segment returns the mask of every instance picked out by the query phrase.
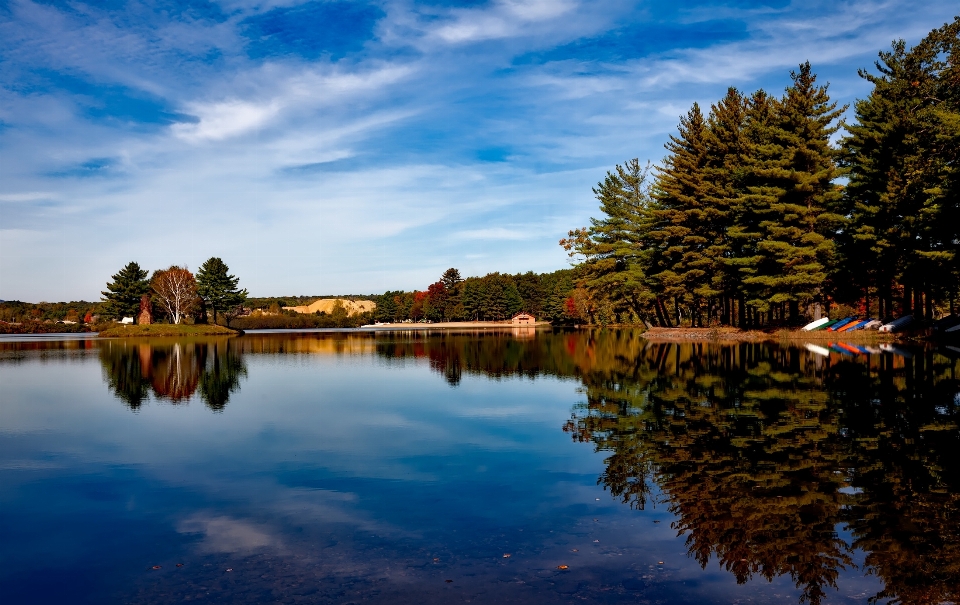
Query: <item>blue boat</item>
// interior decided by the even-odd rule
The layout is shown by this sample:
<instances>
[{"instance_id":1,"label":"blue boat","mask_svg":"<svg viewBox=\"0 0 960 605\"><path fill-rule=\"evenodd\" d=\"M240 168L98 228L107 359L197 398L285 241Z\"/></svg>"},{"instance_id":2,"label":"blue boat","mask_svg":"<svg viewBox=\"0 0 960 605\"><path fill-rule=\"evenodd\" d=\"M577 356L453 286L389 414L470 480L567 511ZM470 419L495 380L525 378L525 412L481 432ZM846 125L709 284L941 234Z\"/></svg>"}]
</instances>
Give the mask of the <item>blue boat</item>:
<instances>
[{"instance_id":1,"label":"blue boat","mask_svg":"<svg viewBox=\"0 0 960 605\"><path fill-rule=\"evenodd\" d=\"M873 320L871 319L866 319L856 323L850 327L847 328L843 331L848 332L853 331L861 329Z\"/></svg>"},{"instance_id":2,"label":"blue boat","mask_svg":"<svg viewBox=\"0 0 960 605\"><path fill-rule=\"evenodd\" d=\"M834 324L828 328L828 331L835 331L851 322L857 319L854 317L847 317Z\"/></svg>"},{"instance_id":3,"label":"blue boat","mask_svg":"<svg viewBox=\"0 0 960 605\"><path fill-rule=\"evenodd\" d=\"M880 332L897 332L907 327L915 321L913 315L908 315L897 319L880 327Z\"/></svg>"}]
</instances>

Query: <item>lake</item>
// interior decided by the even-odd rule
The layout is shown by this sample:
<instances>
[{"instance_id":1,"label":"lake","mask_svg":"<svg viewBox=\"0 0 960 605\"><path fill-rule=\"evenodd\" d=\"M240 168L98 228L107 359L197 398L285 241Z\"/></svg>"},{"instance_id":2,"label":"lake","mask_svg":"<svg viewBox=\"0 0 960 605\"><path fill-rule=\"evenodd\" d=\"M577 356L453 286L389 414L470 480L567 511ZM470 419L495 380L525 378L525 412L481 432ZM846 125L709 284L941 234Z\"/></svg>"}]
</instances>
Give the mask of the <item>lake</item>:
<instances>
[{"instance_id":1,"label":"lake","mask_svg":"<svg viewBox=\"0 0 960 605\"><path fill-rule=\"evenodd\" d=\"M477 333L273 333L190 341L23 337L0 340L0 600L6 605L25 603L869 603L940 603L960 599L960 348L926 346L873 348L706 342L656 343L632 331L516 331Z\"/></svg>"}]
</instances>

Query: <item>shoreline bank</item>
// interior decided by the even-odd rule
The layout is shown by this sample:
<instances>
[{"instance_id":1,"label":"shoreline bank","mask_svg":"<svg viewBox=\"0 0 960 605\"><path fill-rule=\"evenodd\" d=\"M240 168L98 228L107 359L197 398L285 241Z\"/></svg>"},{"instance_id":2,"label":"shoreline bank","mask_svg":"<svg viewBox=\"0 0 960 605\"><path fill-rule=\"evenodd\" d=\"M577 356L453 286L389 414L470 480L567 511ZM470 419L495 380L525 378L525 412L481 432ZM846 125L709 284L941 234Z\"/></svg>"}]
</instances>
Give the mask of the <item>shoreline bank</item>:
<instances>
[{"instance_id":1,"label":"shoreline bank","mask_svg":"<svg viewBox=\"0 0 960 605\"><path fill-rule=\"evenodd\" d=\"M643 337L649 340L702 340L744 342L804 342L819 343L839 341L865 344L897 342L912 339L902 334L892 333L881 333L875 330L866 331L838 332L792 330L781 329L769 332L758 330L745 330L727 327L715 328L667 328L655 327L644 332Z\"/></svg>"},{"instance_id":2,"label":"shoreline bank","mask_svg":"<svg viewBox=\"0 0 960 605\"><path fill-rule=\"evenodd\" d=\"M458 329L472 331L488 329L494 329L501 330L505 328L530 329L552 327L551 322L536 322L532 324L513 324L510 320L498 322L486 322L482 321L466 322L407 323L394 323L372 324L362 326L357 330L369 331L388 330L392 331L407 330L427 331L432 330L453 330Z\"/></svg>"}]
</instances>

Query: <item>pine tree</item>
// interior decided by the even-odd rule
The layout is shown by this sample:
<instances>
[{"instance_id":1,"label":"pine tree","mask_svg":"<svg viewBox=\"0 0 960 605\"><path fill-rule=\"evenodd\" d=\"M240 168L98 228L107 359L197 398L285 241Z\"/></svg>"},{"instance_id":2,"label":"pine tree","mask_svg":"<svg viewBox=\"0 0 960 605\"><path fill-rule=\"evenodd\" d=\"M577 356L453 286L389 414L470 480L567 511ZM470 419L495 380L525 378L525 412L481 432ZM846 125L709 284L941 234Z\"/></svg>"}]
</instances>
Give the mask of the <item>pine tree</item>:
<instances>
[{"instance_id":1,"label":"pine tree","mask_svg":"<svg viewBox=\"0 0 960 605\"><path fill-rule=\"evenodd\" d=\"M713 242L704 232L708 229L707 186L704 173L707 160L707 127L699 106L695 103L685 117L681 117L678 136L672 136L665 146L670 154L664 159L663 167L659 168L653 193L657 203L651 213L656 226L649 235L657 250L653 265L659 292L668 299L681 301L694 307L698 306L697 296L711 296L712 268L703 251Z\"/></svg>"},{"instance_id":2,"label":"pine tree","mask_svg":"<svg viewBox=\"0 0 960 605\"><path fill-rule=\"evenodd\" d=\"M778 309L783 320L785 304L792 322L799 321L799 308L820 296L834 252L833 236L842 225L842 217L832 211L839 207L840 188L833 182L841 173L835 162L836 151L830 146L830 137L840 128L836 121L845 109L830 101L826 86L817 86L809 63L804 63L798 72L790 72L793 81L782 100L775 105L775 112L767 124L757 123L755 154L748 168L754 182L745 198L760 219L759 226L762 236L757 243L758 271L743 281L754 288L753 305L772 316Z\"/></svg>"},{"instance_id":3,"label":"pine tree","mask_svg":"<svg viewBox=\"0 0 960 605\"><path fill-rule=\"evenodd\" d=\"M848 285L845 293L849 298L851 290L866 290L873 286L881 303L878 309L881 316L892 316L892 297L894 284L903 266L903 249L900 241L902 226L897 207L900 196L890 187L902 179L890 178L903 164L902 127L899 123L904 112L891 93L889 79L899 72L905 55L905 44L901 41L894 44L893 52L880 53L881 60L876 63L881 77L860 69L860 76L875 85L871 95L854 103L856 122L847 127L848 135L842 142L841 162L849 170L849 182L844 192L846 210L851 222L840 241L842 260L835 282Z\"/></svg>"},{"instance_id":4,"label":"pine tree","mask_svg":"<svg viewBox=\"0 0 960 605\"><path fill-rule=\"evenodd\" d=\"M441 278L445 288L449 291L456 289L463 280L459 271L455 268L448 268L443 274Z\"/></svg>"},{"instance_id":5,"label":"pine tree","mask_svg":"<svg viewBox=\"0 0 960 605\"><path fill-rule=\"evenodd\" d=\"M931 316L933 298L954 299L960 286L960 187L960 145L960 85L960 18L933 31L916 46L908 50L903 40L895 41L891 51L882 52L876 66L879 76L861 70L860 75L874 86L869 97L856 103L856 124L848 128L849 134L843 142L844 162L850 168L850 183L845 196L853 227L843 242L844 258L871 268L862 289L874 282L885 305L884 313L891 315L893 291L903 286L903 310Z\"/></svg>"},{"instance_id":6,"label":"pine tree","mask_svg":"<svg viewBox=\"0 0 960 605\"><path fill-rule=\"evenodd\" d=\"M738 322L742 326L753 324L751 310L766 311L769 292L764 281L767 275L777 270L776 265L766 261L759 247L764 238L764 224L770 220L773 206L785 191L770 180L771 170L775 170L777 160L782 161L783 151L775 141L773 134L777 109L777 101L760 89L752 95L747 103L742 137L743 153L739 195L734 206L733 221L727 232L731 247L730 254L725 260L737 289L739 316Z\"/></svg>"},{"instance_id":7,"label":"pine tree","mask_svg":"<svg viewBox=\"0 0 960 605\"><path fill-rule=\"evenodd\" d=\"M247 296L247 290L238 288L238 278L229 274L229 268L219 257L212 257L202 264L196 276L197 292L203 300L213 311L214 324L217 324L217 312L231 309L243 304Z\"/></svg>"},{"instance_id":8,"label":"pine tree","mask_svg":"<svg viewBox=\"0 0 960 605\"><path fill-rule=\"evenodd\" d=\"M580 275L585 286L600 297L615 304L615 312L629 311L642 318L648 314L651 304L655 302L650 286L647 269L651 254L649 233L652 225L651 201L647 180L649 166L645 167L636 158L616 167L592 190L599 202L604 218L598 219L591 218L591 226L570 231L567 238L560 240L560 244L571 256L580 255L584 257Z\"/></svg>"},{"instance_id":9,"label":"pine tree","mask_svg":"<svg viewBox=\"0 0 960 605\"><path fill-rule=\"evenodd\" d=\"M147 279L149 273L143 269L135 262L130 262L116 274L111 277L112 282L107 283L107 291L101 292L103 302L102 311L105 316L115 318L132 317L136 320L140 306L141 297L150 292L150 285Z\"/></svg>"},{"instance_id":10,"label":"pine tree","mask_svg":"<svg viewBox=\"0 0 960 605\"><path fill-rule=\"evenodd\" d=\"M735 291L735 272L730 272L725 260L730 254L729 228L738 194L736 178L741 154L741 134L745 117L745 101L737 89L730 88L725 98L711 108L710 114L705 121L697 104L681 120L678 136L672 136L666 146L670 153L659 170L654 195L658 203L654 212L657 227L651 234L661 253L654 263L663 268L656 276L666 297L683 301L689 306L695 325L702 325L704 314L711 315L723 296Z\"/></svg>"},{"instance_id":11,"label":"pine tree","mask_svg":"<svg viewBox=\"0 0 960 605\"><path fill-rule=\"evenodd\" d=\"M719 292L721 297L719 309L723 323L733 323L733 310L742 288L739 272L727 262L736 255L735 241L730 237L730 229L734 226L743 189L744 166L746 149L745 130L749 100L735 88L730 88L725 98L717 104L712 106L708 121L708 153L705 171L707 187L704 205L710 209L709 246L704 250L712 265L712 294Z\"/></svg>"}]
</instances>

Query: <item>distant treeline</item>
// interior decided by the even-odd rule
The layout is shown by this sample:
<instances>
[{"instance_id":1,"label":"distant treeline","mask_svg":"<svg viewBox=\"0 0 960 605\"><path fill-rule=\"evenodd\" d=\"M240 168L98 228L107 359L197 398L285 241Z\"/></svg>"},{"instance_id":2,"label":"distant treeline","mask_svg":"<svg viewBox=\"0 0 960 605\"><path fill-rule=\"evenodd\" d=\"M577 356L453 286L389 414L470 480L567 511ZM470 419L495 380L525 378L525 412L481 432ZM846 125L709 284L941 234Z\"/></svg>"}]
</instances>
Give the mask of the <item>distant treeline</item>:
<instances>
[{"instance_id":1,"label":"distant treeline","mask_svg":"<svg viewBox=\"0 0 960 605\"><path fill-rule=\"evenodd\" d=\"M911 313L928 318L955 310L960 283L960 22L959 17L910 48L901 40L875 64L878 73L859 72L873 87L869 97L856 102L851 126L840 120L846 108L836 106L807 63L791 74L793 82L779 98L760 90L748 95L733 88L705 113L695 103L666 145L668 156L651 172L635 159L615 167L594 190L603 214L587 227L570 231L560 244L581 260L579 282L589 293L588 309L594 323L636 318L663 325L722 323L745 327L800 323L819 304L823 310L836 301L851 304L864 315L884 318Z\"/></svg>"},{"instance_id":2,"label":"distant treeline","mask_svg":"<svg viewBox=\"0 0 960 605\"><path fill-rule=\"evenodd\" d=\"M77 332L90 330L87 324L95 323L99 318L100 303L84 301L27 303L19 301L2 301L0 305L0 332L11 333L38 332Z\"/></svg>"},{"instance_id":3,"label":"distant treeline","mask_svg":"<svg viewBox=\"0 0 960 605\"><path fill-rule=\"evenodd\" d=\"M373 316L379 322L418 321L479 321L504 320L523 310L539 319L559 323L575 323L584 321L582 299L577 294L573 269L569 269L540 274L530 272L518 274L491 273L484 276L462 279L458 270L453 268L446 270L439 280L422 291L389 291L373 298L377 306Z\"/></svg>"}]
</instances>

